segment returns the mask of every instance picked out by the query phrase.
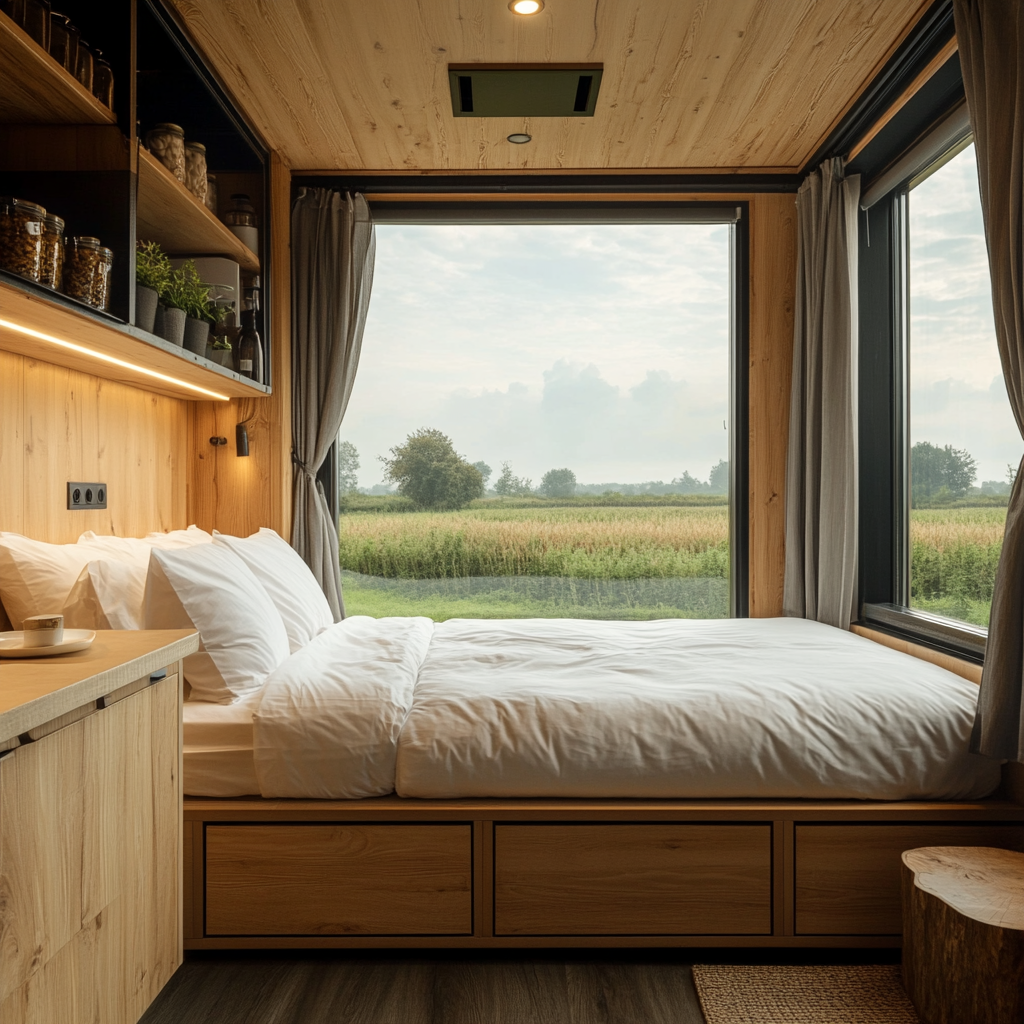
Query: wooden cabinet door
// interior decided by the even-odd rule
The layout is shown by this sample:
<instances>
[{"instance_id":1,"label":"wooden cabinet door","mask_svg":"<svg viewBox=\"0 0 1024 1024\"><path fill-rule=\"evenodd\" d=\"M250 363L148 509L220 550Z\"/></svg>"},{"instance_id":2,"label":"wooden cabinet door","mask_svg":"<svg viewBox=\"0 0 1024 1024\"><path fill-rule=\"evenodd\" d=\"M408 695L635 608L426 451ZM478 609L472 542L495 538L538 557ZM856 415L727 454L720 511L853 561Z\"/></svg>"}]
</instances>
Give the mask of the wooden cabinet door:
<instances>
[{"instance_id":1,"label":"wooden cabinet door","mask_svg":"<svg viewBox=\"0 0 1024 1024\"><path fill-rule=\"evenodd\" d=\"M472 825L337 824L273 825L207 825L206 830L206 935L452 935L472 933Z\"/></svg>"},{"instance_id":2,"label":"wooden cabinet door","mask_svg":"<svg viewBox=\"0 0 1024 1024\"><path fill-rule=\"evenodd\" d=\"M1018 825L870 824L864 825L822 824L796 824L795 930L798 935L900 935L902 930L900 869L902 851L925 846L989 846L1024 850L1024 828Z\"/></svg>"},{"instance_id":3,"label":"wooden cabinet door","mask_svg":"<svg viewBox=\"0 0 1024 1024\"><path fill-rule=\"evenodd\" d=\"M495 934L500 935L692 935L709 934L766 935L771 933L771 825L640 824L516 825L495 826Z\"/></svg>"},{"instance_id":4,"label":"wooden cabinet door","mask_svg":"<svg viewBox=\"0 0 1024 1024\"><path fill-rule=\"evenodd\" d=\"M0 1020L7 1024L97 1021L106 1024L134 1024L181 963L180 905L181 809L179 751L178 678L171 677L0 758Z\"/></svg>"}]
</instances>

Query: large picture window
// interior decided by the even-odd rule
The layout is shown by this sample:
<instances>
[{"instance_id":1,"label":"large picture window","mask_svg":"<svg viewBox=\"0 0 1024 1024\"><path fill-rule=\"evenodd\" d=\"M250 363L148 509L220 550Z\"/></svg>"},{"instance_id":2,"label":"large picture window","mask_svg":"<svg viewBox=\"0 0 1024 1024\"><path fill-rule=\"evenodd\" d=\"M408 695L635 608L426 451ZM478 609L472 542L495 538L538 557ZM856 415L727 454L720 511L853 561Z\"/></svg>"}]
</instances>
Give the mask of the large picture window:
<instances>
[{"instance_id":1,"label":"large picture window","mask_svg":"<svg viewBox=\"0 0 1024 1024\"><path fill-rule=\"evenodd\" d=\"M910 188L907 201L909 332L908 344L909 602L912 607L979 626L987 626L997 563L1001 546L1010 484L1021 455L1021 440L1009 406L994 333L990 283L974 148L969 144Z\"/></svg>"},{"instance_id":2,"label":"large picture window","mask_svg":"<svg viewBox=\"0 0 1024 1024\"><path fill-rule=\"evenodd\" d=\"M701 223L404 223L383 218L378 224L374 285L356 383L339 439L341 566L348 614L450 617L563 617L604 618L723 617L736 608L732 584L730 468L736 231L733 212Z\"/></svg>"}]
</instances>

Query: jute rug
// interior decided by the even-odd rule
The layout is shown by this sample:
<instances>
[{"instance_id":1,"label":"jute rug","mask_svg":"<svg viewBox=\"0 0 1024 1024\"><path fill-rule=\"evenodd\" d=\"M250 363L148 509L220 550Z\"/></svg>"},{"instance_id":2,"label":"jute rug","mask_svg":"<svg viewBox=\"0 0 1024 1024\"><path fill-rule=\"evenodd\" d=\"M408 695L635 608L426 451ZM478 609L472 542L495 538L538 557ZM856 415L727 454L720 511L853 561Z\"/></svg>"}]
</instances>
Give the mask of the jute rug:
<instances>
[{"instance_id":1,"label":"jute rug","mask_svg":"<svg viewBox=\"0 0 1024 1024\"><path fill-rule=\"evenodd\" d=\"M707 1024L921 1024L902 986L899 966L730 966L694 965L693 976Z\"/></svg>"}]
</instances>

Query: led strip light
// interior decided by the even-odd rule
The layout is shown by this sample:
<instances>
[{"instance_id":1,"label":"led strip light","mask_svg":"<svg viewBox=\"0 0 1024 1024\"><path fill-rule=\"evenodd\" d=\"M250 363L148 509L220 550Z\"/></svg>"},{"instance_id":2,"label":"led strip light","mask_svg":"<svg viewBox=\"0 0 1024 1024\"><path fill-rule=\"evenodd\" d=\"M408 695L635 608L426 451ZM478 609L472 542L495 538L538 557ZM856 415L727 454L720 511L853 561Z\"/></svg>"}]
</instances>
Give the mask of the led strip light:
<instances>
[{"instance_id":1,"label":"led strip light","mask_svg":"<svg viewBox=\"0 0 1024 1024\"><path fill-rule=\"evenodd\" d=\"M229 401L230 397L180 379L118 358L99 351L28 328L4 319L0 319L0 328L8 329L57 346L149 377L169 384L195 392L216 400Z\"/></svg>"}]
</instances>

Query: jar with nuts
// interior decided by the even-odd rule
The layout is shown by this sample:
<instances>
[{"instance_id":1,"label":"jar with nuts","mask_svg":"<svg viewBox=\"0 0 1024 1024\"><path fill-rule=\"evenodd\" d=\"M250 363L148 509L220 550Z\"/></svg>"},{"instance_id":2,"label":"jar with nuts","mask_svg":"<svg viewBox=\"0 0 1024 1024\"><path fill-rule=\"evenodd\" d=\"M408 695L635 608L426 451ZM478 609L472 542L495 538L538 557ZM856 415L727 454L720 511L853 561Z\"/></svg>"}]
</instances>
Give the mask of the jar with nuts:
<instances>
[{"instance_id":1,"label":"jar with nuts","mask_svg":"<svg viewBox=\"0 0 1024 1024\"><path fill-rule=\"evenodd\" d=\"M186 183L186 169L184 133L181 127L170 123L162 123L157 125L145 135L145 145L161 163L182 183Z\"/></svg>"},{"instance_id":2,"label":"jar with nuts","mask_svg":"<svg viewBox=\"0 0 1024 1024\"><path fill-rule=\"evenodd\" d=\"M205 203L207 191L207 172L206 149L203 144L195 142L187 142L185 146L186 176L185 186L201 201Z\"/></svg>"},{"instance_id":3,"label":"jar with nuts","mask_svg":"<svg viewBox=\"0 0 1024 1024\"><path fill-rule=\"evenodd\" d=\"M99 239L89 236L80 236L72 239L66 254L64 282L67 295L104 311L109 310L110 292L110 280L113 258L111 250L102 246Z\"/></svg>"},{"instance_id":4,"label":"jar with nuts","mask_svg":"<svg viewBox=\"0 0 1024 1024\"><path fill-rule=\"evenodd\" d=\"M46 210L39 205L16 198L0 198L0 268L35 281L39 281L42 257L43 222L46 216Z\"/></svg>"},{"instance_id":5,"label":"jar with nuts","mask_svg":"<svg viewBox=\"0 0 1024 1024\"><path fill-rule=\"evenodd\" d=\"M63 279L64 251L64 221L57 215L48 213L44 219L43 225L40 282L56 290L61 290Z\"/></svg>"}]
</instances>

